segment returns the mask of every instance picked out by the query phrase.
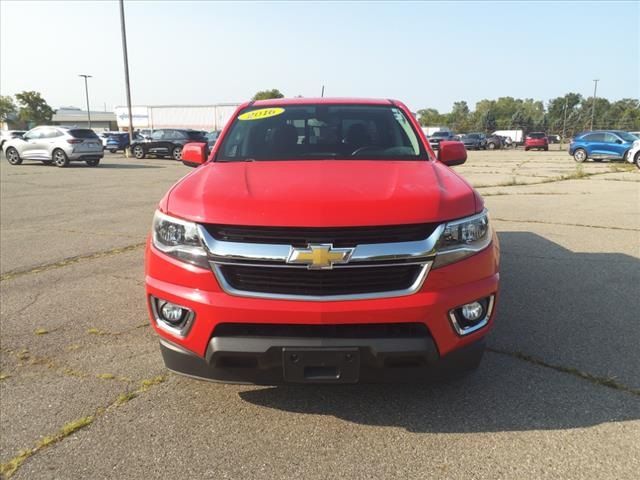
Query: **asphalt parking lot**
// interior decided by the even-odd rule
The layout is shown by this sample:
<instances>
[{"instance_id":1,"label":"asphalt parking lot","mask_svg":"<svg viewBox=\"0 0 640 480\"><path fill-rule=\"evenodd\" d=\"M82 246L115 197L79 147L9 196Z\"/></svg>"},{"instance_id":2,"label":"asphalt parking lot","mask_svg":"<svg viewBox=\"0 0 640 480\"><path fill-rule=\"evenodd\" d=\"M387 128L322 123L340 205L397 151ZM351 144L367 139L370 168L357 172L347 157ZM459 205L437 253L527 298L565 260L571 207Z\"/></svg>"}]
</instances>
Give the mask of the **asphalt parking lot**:
<instances>
[{"instance_id":1,"label":"asphalt parking lot","mask_svg":"<svg viewBox=\"0 0 640 480\"><path fill-rule=\"evenodd\" d=\"M96 169L79 164L65 170L27 162L15 168L0 160L0 296L0 457L5 475L15 478L265 478L637 478L640 461L640 173L634 166L611 162L576 164L564 151L516 151L470 152L467 164L456 168L483 193L500 237L502 249L502 294L497 325L487 341L490 348L479 371L464 379L435 385L313 387L254 387L202 382L168 373L163 366L155 336L148 325L143 292L143 245L156 203L172 183L191 170L170 160L137 160L107 153L102 165Z\"/></svg>"}]
</instances>

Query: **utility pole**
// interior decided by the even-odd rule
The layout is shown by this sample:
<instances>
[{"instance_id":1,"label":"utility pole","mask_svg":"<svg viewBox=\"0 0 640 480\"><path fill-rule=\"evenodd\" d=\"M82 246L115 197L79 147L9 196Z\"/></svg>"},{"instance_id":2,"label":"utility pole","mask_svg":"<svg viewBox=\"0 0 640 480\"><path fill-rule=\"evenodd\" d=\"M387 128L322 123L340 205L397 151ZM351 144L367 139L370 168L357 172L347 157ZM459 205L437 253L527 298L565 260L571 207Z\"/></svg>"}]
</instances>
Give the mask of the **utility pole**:
<instances>
[{"instance_id":1,"label":"utility pole","mask_svg":"<svg viewBox=\"0 0 640 480\"><path fill-rule=\"evenodd\" d=\"M565 138L566 126L566 122L568 103L568 98L565 99L564 113L563 124L562 135L561 144L561 148L563 148Z\"/></svg>"},{"instance_id":2,"label":"utility pole","mask_svg":"<svg viewBox=\"0 0 640 480\"><path fill-rule=\"evenodd\" d=\"M593 130L593 126L595 113L596 97L597 89L597 85L599 81L599 79L594 79L594 91L592 108L591 125L590 130Z\"/></svg>"},{"instance_id":3,"label":"utility pole","mask_svg":"<svg viewBox=\"0 0 640 480\"><path fill-rule=\"evenodd\" d=\"M91 123L90 108L88 90L88 78L92 78L92 76L90 75L84 74L80 74L79 77L84 77L85 86L86 100L87 107L88 123L88 128L91 129Z\"/></svg>"},{"instance_id":4,"label":"utility pole","mask_svg":"<svg viewBox=\"0 0 640 480\"><path fill-rule=\"evenodd\" d=\"M326 86L322 85L321 96L322 97L324 97L324 93L325 87Z\"/></svg>"},{"instance_id":5,"label":"utility pole","mask_svg":"<svg viewBox=\"0 0 640 480\"><path fill-rule=\"evenodd\" d=\"M121 30L123 54L125 77L126 91L129 125L129 145L131 145L133 141L133 125L131 101L130 87L129 74L128 59L126 35L124 7L123 0L119 0Z\"/></svg>"}]
</instances>

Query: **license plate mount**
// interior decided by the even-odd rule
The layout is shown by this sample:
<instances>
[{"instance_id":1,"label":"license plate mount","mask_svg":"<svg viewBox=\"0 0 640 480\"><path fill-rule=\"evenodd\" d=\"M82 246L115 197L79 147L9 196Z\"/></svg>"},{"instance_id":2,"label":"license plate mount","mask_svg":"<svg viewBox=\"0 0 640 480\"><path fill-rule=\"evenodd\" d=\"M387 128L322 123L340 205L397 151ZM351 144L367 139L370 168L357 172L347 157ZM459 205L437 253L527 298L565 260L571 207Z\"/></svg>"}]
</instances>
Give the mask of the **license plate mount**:
<instances>
[{"instance_id":1,"label":"license plate mount","mask_svg":"<svg viewBox=\"0 0 640 480\"><path fill-rule=\"evenodd\" d=\"M357 383L359 379L360 365L360 353L358 348L306 348L284 347L282 353L283 374L285 382L298 383Z\"/></svg>"}]
</instances>

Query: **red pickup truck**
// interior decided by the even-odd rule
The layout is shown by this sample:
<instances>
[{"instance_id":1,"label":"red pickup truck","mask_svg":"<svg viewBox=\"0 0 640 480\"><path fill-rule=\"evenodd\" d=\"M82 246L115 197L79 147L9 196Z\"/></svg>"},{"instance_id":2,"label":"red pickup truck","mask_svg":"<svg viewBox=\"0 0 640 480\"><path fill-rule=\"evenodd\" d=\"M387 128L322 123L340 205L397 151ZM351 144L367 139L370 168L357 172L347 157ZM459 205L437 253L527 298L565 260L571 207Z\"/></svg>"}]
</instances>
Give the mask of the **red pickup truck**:
<instances>
[{"instance_id":1,"label":"red pickup truck","mask_svg":"<svg viewBox=\"0 0 640 480\"><path fill-rule=\"evenodd\" d=\"M229 382L276 383L342 383L421 380L464 373L478 366L484 350L484 339L494 321L499 283L499 245L481 196L448 166L464 163L467 154L461 142L443 141L436 157L412 113L399 101L385 100L296 98L243 103L222 132L207 159L205 143L185 144L182 162L198 168L175 184L158 205L146 251L145 283L148 308L166 366L173 371L200 378Z\"/></svg>"}]
</instances>

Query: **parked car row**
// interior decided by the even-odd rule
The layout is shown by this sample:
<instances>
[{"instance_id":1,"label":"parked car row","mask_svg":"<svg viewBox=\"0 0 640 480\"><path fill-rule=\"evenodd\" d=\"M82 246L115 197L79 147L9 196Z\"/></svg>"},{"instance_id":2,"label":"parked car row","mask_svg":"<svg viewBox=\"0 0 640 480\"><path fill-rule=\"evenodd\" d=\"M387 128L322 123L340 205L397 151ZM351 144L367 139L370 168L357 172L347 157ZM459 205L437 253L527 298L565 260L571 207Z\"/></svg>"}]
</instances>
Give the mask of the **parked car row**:
<instances>
[{"instance_id":1,"label":"parked car row","mask_svg":"<svg viewBox=\"0 0 640 480\"><path fill-rule=\"evenodd\" d=\"M441 141L461 141L467 150L484 150L488 149L492 150L511 147L513 143L510 138L494 134L489 135L479 132L473 132L465 134L456 134L447 130L442 130L434 133L427 138L433 150L438 150Z\"/></svg>"}]
</instances>

